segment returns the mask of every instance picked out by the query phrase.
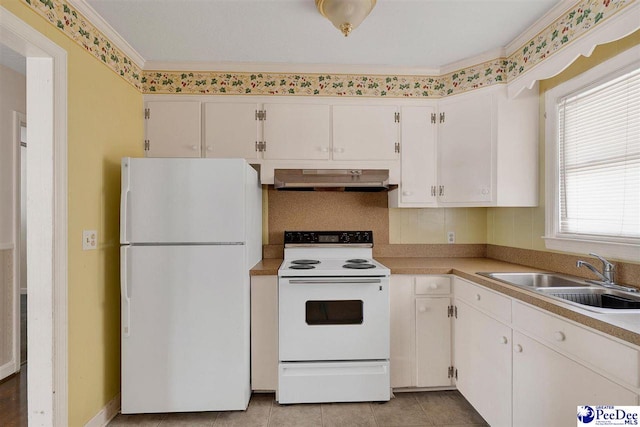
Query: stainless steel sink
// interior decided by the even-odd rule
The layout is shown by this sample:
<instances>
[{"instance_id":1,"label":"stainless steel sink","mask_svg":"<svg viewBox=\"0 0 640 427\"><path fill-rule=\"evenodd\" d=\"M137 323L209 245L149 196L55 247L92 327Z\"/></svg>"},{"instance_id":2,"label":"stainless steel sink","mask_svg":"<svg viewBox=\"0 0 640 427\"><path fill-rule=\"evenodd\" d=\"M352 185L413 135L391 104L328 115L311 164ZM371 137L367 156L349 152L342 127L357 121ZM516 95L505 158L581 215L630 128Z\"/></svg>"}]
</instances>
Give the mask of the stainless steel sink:
<instances>
[{"instance_id":1,"label":"stainless steel sink","mask_svg":"<svg viewBox=\"0 0 640 427\"><path fill-rule=\"evenodd\" d=\"M640 313L640 293L625 292L620 290L610 289L590 283L583 279L576 277L554 273L522 272L480 272L476 274L517 286L529 289L552 298L592 311L602 313Z\"/></svg>"},{"instance_id":2,"label":"stainless steel sink","mask_svg":"<svg viewBox=\"0 0 640 427\"><path fill-rule=\"evenodd\" d=\"M505 272L478 272L477 274L507 283L531 289L557 288L578 287L587 287L594 286L585 280L580 278L554 273L522 272L515 272L511 273Z\"/></svg>"},{"instance_id":3,"label":"stainless steel sink","mask_svg":"<svg viewBox=\"0 0 640 427\"><path fill-rule=\"evenodd\" d=\"M536 290L543 294L581 307L585 309L602 313L618 312L631 313L640 313L640 295L636 293L632 293L603 288L598 286L588 287L589 288L541 289Z\"/></svg>"}]
</instances>

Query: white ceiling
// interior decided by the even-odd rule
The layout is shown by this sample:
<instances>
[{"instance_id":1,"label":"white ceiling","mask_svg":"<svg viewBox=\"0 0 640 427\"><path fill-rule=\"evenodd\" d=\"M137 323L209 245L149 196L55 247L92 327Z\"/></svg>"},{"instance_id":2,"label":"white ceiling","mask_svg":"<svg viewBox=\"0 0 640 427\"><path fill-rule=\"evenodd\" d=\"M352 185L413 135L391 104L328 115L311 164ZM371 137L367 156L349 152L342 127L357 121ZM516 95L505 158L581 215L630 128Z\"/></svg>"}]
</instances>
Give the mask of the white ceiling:
<instances>
[{"instance_id":1,"label":"white ceiling","mask_svg":"<svg viewBox=\"0 0 640 427\"><path fill-rule=\"evenodd\" d=\"M347 39L318 13L313 0L84 0L144 58L147 70L163 63L220 63L318 64L374 67L378 66L436 70L443 66L504 47L560 2L556 0L380 0L367 19Z\"/></svg>"}]
</instances>

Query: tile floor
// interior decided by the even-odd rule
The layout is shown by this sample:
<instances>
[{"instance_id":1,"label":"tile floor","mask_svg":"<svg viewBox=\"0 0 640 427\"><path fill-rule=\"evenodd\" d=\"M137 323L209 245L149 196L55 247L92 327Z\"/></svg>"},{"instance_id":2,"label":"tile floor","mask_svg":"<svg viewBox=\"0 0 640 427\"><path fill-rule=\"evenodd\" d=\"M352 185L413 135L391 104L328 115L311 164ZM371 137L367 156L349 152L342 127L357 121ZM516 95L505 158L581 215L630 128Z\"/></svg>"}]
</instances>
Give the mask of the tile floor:
<instances>
[{"instance_id":1,"label":"tile floor","mask_svg":"<svg viewBox=\"0 0 640 427\"><path fill-rule=\"evenodd\" d=\"M280 405L275 402L273 394L254 394L246 412L213 412L158 414L124 415L120 414L110 422L109 427L129 426L162 427L176 426L193 427L259 427L284 426L305 427L320 426L325 427L332 426L445 426L454 427L489 426L458 391L434 391L428 392L396 393L395 398L386 403L345 403Z\"/></svg>"}]
</instances>

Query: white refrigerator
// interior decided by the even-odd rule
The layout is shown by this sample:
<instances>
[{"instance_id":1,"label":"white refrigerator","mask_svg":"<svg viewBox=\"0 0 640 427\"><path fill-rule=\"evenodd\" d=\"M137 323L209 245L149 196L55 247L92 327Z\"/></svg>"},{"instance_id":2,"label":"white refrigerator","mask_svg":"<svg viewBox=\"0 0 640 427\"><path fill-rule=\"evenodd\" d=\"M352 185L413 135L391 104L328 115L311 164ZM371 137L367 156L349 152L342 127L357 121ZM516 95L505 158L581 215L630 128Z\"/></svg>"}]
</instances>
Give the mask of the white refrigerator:
<instances>
[{"instance_id":1,"label":"white refrigerator","mask_svg":"<svg viewBox=\"0 0 640 427\"><path fill-rule=\"evenodd\" d=\"M250 286L249 269L261 260L262 195L256 171L242 159L190 159L124 158L122 164L121 223L121 339L122 371L121 410L123 414L135 413L246 410L250 396Z\"/></svg>"}]
</instances>

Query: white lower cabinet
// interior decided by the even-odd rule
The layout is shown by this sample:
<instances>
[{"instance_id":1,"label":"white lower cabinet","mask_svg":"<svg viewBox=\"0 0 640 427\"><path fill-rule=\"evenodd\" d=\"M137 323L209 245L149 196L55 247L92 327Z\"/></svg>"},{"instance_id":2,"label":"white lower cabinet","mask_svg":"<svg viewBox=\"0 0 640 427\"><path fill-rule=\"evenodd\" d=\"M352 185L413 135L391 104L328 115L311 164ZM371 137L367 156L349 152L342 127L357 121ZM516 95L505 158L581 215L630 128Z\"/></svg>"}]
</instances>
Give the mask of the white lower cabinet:
<instances>
[{"instance_id":1,"label":"white lower cabinet","mask_svg":"<svg viewBox=\"0 0 640 427\"><path fill-rule=\"evenodd\" d=\"M450 277L433 275L392 275L390 289L391 311L391 387L396 388L419 387L435 387L452 386L453 379L449 375L449 368L452 362L451 355L451 319L448 314L451 303L450 294L451 290Z\"/></svg>"},{"instance_id":2,"label":"white lower cabinet","mask_svg":"<svg viewBox=\"0 0 640 427\"><path fill-rule=\"evenodd\" d=\"M424 387L451 386L453 378L449 371L451 364L451 320L449 316L449 308L452 304L449 296L443 297L416 297L415 303L416 333L415 337L416 347L416 372L417 378L416 387Z\"/></svg>"},{"instance_id":3,"label":"white lower cabinet","mask_svg":"<svg viewBox=\"0 0 640 427\"><path fill-rule=\"evenodd\" d=\"M457 377L456 384L457 388L490 425L495 427L511 425L511 328L461 300L456 300L457 315L454 333L455 368Z\"/></svg>"},{"instance_id":4,"label":"white lower cabinet","mask_svg":"<svg viewBox=\"0 0 640 427\"><path fill-rule=\"evenodd\" d=\"M519 332L514 332L513 379L513 426L563 426L576 424L576 410L578 405L637 405L637 395L580 364Z\"/></svg>"},{"instance_id":5,"label":"white lower cabinet","mask_svg":"<svg viewBox=\"0 0 640 427\"><path fill-rule=\"evenodd\" d=\"M268 391L275 391L278 387L278 285L277 276L251 276L251 390Z\"/></svg>"}]
</instances>

